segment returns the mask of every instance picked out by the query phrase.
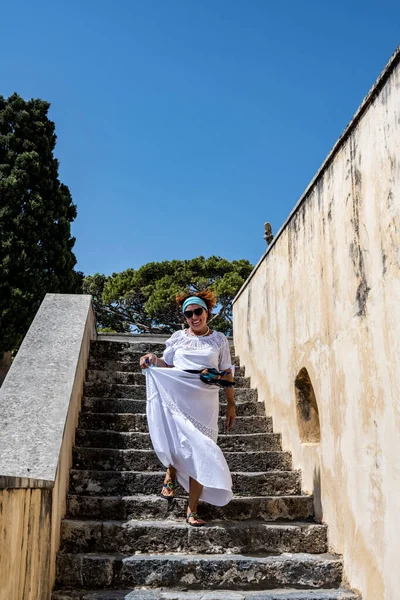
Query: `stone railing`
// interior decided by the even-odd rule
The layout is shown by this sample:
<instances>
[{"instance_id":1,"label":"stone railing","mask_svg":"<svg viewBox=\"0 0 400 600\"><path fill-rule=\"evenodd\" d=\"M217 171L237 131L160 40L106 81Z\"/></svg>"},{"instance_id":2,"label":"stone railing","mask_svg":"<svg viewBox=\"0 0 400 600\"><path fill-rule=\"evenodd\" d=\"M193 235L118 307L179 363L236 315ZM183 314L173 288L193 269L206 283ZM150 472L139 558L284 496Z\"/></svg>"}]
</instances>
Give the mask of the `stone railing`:
<instances>
[{"instance_id":1,"label":"stone railing","mask_svg":"<svg viewBox=\"0 0 400 600\"><path fill-rule=\"evenodd\" d=\"M281 230L275 238L234 301L234 339L236 351L273 420L276 431L281 432L284 450L292 451L294 467L302 470L303 490L314 494L317 514L328 524L331 550L343 554L345 573L351 586L361 591L366 600L392 600L399 597L400 505L400 470L398 464L400 452L400 321L399 317L400 297L400 52L399 48Z\"/></svg>"},{"instance_id":2,"label":"stone railing","mask_svg":"<svg viewBox=\"0 0 400 600\"><path fill-rule=\"evenodd\" d=\"M27 334L0 390L0 600L49 600L55 576L55 559L59 544L60 523L65 511L72 451L91 339L96 337L95 320L90 296L47 294Z\"/></svg>"}]
</instances>

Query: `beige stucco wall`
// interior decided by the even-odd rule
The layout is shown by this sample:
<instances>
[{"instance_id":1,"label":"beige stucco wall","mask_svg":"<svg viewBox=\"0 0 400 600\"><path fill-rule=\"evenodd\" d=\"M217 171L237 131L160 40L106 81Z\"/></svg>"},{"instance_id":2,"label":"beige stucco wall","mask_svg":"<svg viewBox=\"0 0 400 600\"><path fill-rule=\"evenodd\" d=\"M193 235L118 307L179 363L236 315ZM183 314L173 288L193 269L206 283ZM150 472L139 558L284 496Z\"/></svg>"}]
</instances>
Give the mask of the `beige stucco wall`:
<instances>
[{"instance_id":1,"label":"beige stucco wall","mask_svg":"<svg viewBox=\"0 0 400 600\"><path fill-rule=\"evenodd\" d=\"M400 57L398 52L297 207L234 303L234 338L236 350L274 421L274 430L282 433L283 448L292 452L294 467L302 469L304 491L315 493L316 507L329 527L330 550L343 554L346 577L352 587L361 591L365 600L398 600L400 592L400 203ZM302 367L308 369L318 404L322 439L319 444L300 444L296 412L294 380Z\"/></svg>"}]
</instances>

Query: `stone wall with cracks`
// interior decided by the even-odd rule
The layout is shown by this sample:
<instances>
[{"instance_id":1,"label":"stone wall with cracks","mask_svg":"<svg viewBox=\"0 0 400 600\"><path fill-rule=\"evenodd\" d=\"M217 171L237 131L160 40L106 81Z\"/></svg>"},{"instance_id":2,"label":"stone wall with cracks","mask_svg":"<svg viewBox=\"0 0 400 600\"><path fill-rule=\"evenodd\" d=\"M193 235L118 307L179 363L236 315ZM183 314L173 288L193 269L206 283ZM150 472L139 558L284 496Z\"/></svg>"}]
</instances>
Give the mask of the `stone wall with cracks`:
<instances>
[{"instance_id":1,"label":"stone wall with cracks","mask_svg":"<svg viewBox=\"0 0 400 600\"><path fill-rule=\"evenodd\" d=\"M397 464L400 453L400 75L400 53L398 49L280 231L237 296L234 303L234 343L238 354L274 421L274 429L282 434L284 449L292 452L294 467L302 469L304 491L315 493L317 514L329 525L330 550L343 554L346 577L351 587L360 590L366 600L397 600L400 587L398 560L400 549L400 529L397 524L400 507L400 469ZM302 368L307 370L314 390L319 414L321 439L319 443L301 443L297 419L295 379Z\"/></svg>"}]
</instances>

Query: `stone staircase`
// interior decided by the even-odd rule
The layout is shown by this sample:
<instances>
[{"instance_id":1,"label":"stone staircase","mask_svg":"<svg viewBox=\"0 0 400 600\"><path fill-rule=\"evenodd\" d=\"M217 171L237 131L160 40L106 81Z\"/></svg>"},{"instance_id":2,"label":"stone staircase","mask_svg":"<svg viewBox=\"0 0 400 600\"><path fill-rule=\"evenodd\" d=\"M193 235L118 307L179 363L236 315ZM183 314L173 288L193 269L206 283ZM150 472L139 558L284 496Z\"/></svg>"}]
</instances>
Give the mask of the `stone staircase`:
<instances>
[{"instance_id":1,"label":"stone staircase","mask_svg":"<svg viewBox=\"0 0 400 600\"><path fill-rule=\"evenodd\" d=\"M186 503L184 490L177 488L178 497L172 503L159 497L164 471L152 449L147 429L144 378L139 369L139 356L150 351L161 354L164 347L161 343L99 340L92 343L70 479L67 515L63 522L57 568L57 580L52 600L63 600L209 600L359 600L359 596L342 588L342 562L340 556L327 554L327 527L313 521L313 498L301 493L301 474L292 469L290 454L282 451L280 435L273 432L271 418L265 416L263 405L257 402L257 391L252 389L242 367L238 366L236 373L237 420L232 433L227 434L224 428L225 395L221 391L220 434L218 442L225 454L232 473L235 497L229 505L221 508L200 503L198 512L208 521L204 528L189 528L184 519Z\"/></svg>"}]
</instances>

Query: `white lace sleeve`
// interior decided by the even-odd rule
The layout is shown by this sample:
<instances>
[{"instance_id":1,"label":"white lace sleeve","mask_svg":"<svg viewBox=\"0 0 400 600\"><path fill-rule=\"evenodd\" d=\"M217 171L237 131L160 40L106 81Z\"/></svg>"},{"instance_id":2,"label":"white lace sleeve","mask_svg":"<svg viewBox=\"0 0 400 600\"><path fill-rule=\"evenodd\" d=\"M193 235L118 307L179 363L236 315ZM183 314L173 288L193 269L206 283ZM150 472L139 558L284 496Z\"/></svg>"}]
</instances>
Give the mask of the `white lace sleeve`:
<instances>
[{"instance_id":1,"label":"white lace sleeve","mask_svg":"<svg viewBox=\"0 0 400 600\"><path fill-rule=\"evenodd\" d=\"M175 348L175 344L180 333L179 331L172 334L172 335L166 342L166 347L163 353L163 354L162 358L167 365L172 366L173 366L174 362Z\"/></svg>"},{"instance_id":2,"label":"white lace sleeve","mask_svg":"<svg viewBox=\"0 0 400 600\"><path fill-rule=\"evenodd\" d=\"M220 349L219 360L219 370L233 369L232 361L230 351L229 343L227 338L222 333L221 335L223 338L222 344Z\"/></svg>"}]
</instances>

